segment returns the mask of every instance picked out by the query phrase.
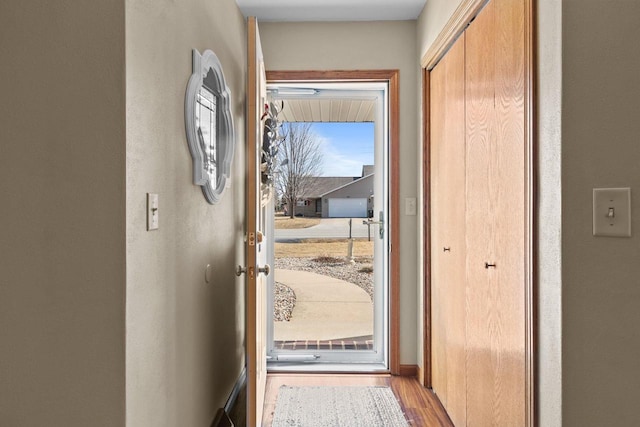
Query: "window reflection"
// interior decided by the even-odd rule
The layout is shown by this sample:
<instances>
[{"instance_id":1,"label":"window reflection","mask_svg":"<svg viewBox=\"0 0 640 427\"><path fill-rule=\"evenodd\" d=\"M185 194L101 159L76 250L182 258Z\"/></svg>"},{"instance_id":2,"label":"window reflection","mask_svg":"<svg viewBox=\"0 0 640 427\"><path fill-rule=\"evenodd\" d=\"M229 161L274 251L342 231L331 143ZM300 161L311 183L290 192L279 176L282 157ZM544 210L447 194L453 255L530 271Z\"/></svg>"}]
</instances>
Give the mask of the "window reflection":
<instances>
[{"instance_id":1,"label":"window reflection","mask_svg":"<svg viewBox=\"0 0 640 427\"><path fill-rule=\"evenodd\" d=\"M217 150L217 97L203 85L197 95L196 106L196 124L202 151L204 155L205 168L210 178L211 183L215 188L217 181L217 165L216 160L218 155Z\"/></svg>"}]
</instances>

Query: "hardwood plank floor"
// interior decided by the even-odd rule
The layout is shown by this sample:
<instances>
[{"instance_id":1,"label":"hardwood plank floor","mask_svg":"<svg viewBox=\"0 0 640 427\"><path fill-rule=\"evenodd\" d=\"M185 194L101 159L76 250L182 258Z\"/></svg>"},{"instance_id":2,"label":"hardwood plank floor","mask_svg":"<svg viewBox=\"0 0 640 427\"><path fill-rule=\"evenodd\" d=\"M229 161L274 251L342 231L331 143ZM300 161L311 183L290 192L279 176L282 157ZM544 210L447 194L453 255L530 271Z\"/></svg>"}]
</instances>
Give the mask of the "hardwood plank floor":
<instances>
[{"instance_id":1,"label":"hardwood plank floor","mask_svg":"<svg viewBox=\"0 0 640 427\"><path fill-rule=\"evenodd\" d=\"M278 390L282 385L295 386L356 386L381 385L390 386L395 394L406 417L412 427L453 427L452 423L438 399L429 389L423 388L415 378L383 375L347 374L277 374L268 374L267 380L263 422L263 427L271 427L274 413Z\"/></svg>"}]
</instances>

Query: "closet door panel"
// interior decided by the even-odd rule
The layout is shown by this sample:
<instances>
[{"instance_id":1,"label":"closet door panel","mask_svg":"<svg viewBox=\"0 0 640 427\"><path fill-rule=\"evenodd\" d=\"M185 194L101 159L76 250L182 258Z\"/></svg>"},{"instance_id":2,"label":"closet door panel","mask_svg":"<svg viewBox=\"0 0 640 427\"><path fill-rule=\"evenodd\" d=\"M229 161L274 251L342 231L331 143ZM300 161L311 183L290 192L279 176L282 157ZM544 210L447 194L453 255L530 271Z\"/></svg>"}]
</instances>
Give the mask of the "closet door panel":
<instances>
[{"instance_id":1,"label":"closet door panel","mask_svg":"<svg viewBox=\"0 0 640 427\"><path fill-rule=\"evenodd\" d=\"M444 302L446 323L448 328L447 343L447 410L454 424L462 426L466 424L466 362L465 351L466 343L465 280L466 247L465 226L465 127L464 123L465 111L465 50L463 34L456 42L447 55L447 85L446 122L448 133L443 149L443 162L445 166L443 174L445 184L443 198L444 225L447 251L443 250L443 265L446 271L445 284L447 288L447 298Z\"/></svg>"},{"instance_id":2,"label":"closet door panel","mask_svg":"<svg viewBox=\"0 0 640 427\"><path fill-rule=\"evenodd\" d=\"M495 304L498 298L497 280L494 270L485 269L485 262L493 260L495 256L492 240L496 233L496 204L491 189L497 185L491 159L496 150L494 97L495 59L493 28L494 24L494 7L491 1L466 30L466 126L467 130L466 211L467 245L466 279L467 381L467 426L491 425L492 414L507 396L502 394L501 385L495 390L498 379L494 363L496 341L500 339L500 314Z\"/></svg>"},{"instance_id":3,"label":"closet door panel","mask_svg":"<svg viewBox=\"0 0 640 427\"><path fill-rule=\"evenodd\" d=\"M431 71L430 82L431 103L430 108L431 114L430 121L431 125L430 134L431 182L431 298L431 327L432 387L443 405L447 407L447 360L446 356L447 342L447 325L443 303L446 299L446 269L443 263L445 256L443 250L446 240L444 223L445 215L443 211L444 189L446 185L444 181L444 171L446 167L443 154L444 142L447 134L446 119L446 57Z\"/></svg>"},{"instance_id":4,"label":"closet door panel","mask_svg":"<svg viewBox=\"0 0 640 427\"><path fill-rule=\"evenodd\" d=\"M465 132L464 117L465 111L464 94L464 35L462 35L432 72L431 82L437 98L432 98L432 127L432 160L436 169L432 175L437 177L432 195L435 202L432 206L433 223L432 236L437 236L432 242L432 258L438 261L431 264L437 273L432 276L432 307L438 327L432 331L437 339L433 353L436 364L433 386L455 425L464 425L466 421L465 344L465 244Z\"/></svg>"},{"instance_id":5,"label":"closet door panel","mask_svg":"<svg viewBox=\"0 0 640 427\"><path fill-rule=\"evenodd\" d=\"M496 10L496 22L499 23L496 44L497 59L496 66L496 140L498 148L494 158L497 180L500 184L496 189L496 217L499 229L494 239L496 259L500 264L494 273L498 276L499 290L497 303L501 310L501 345L498 350L503 393L510 397L503 402L499 419L511 425L525 425L526 379L525 339L526 335L525 314L525 236L526 232L525 197L526 168L525 163L524 46L524 1L495 0L499 6Z\"/></svg>"},{"instance_id":6,"label":"closet door panel","mask_svg":"<svg viewBox=\"0 0 640 427\"><path fill-rule=\"evenodd\" d=\"M466 30L467 59L466 64L467 184L467 383L468 387L467 416L469 426L506 426L525 425L524 290L524 163L523 52L522 3L510 0L492 0Z\"/></svg>"}]
</instances>

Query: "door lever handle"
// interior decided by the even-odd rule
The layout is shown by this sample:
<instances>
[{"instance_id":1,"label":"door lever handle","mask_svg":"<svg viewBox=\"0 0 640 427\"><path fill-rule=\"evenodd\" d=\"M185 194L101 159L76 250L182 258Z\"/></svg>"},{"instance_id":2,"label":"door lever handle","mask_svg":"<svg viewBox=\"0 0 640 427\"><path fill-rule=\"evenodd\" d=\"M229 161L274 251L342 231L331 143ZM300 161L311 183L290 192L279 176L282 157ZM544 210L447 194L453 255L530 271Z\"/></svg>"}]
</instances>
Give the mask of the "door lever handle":
<instances>
[{"instance_id":1,"label":"door lever handle","mask_svg":"<svg viewBox=\"0 0 640 427\"><path fill-rule=\"evenodd\" d=\"M495 263L491 264L487 262L485 262L485 268L487 269L492 268L496 268L496 264Z\"/></svg>"},{"instance_id":2,"label":"door lever handle","mask_svg":"<svg viewBox=\"0 0 640 427\"><path fill-rule=\"evenodd\" d=\"M375 221L370 218L367 220L363 220L363 224L368 226L375 225L379 225L379 235L380 239L384 239L384 231L385 227L384 226L385 222L384 218L384 214L381 210L379 213L379 221Z\"/></svg>"}]
</instances>

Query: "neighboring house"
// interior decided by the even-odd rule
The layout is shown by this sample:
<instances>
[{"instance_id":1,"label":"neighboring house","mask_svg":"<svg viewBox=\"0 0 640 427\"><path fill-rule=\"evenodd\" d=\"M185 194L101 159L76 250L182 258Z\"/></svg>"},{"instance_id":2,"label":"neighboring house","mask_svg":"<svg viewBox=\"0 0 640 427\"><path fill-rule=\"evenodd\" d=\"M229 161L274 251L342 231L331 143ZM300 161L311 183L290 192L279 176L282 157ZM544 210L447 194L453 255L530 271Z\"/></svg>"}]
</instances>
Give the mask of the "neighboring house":
<instances>
[{"instance_id":1,"label":"neighboring house","mask_svg":"<svg viewBox=\"0 0 640 427\"><path fill-rule=\"evenodd\" d=\"M372 216L374 175L370 174L353 181L321 195L321 212L323 218L347 217L356 218L364 218Z\"/></svg>"},{"instance_id":2,"label":"neighboring house","mask_svg":"<svg viewBox=\"0 0 640 427\"><path fill-rule=\"evenodd\" d=\"M310 186L310 189L302 194L297 201L294 212L295 215L301 215L307 217L317 217L322 216L322 211L321 198L322 194L326 193L354 181L357 177L312 177L313 182ZM289 208L287 205L287 212Z\"/></svg>"},{"instance_id":3,"label":"neighboring house","mask_svg":"<svg viewBox=\"0 0 640 427\"><path fill-rule=\"evenodd\" d=\"M365 218L370 216L370 212L373 208L373 165L364 165L362 171L362 175L358 177L314 177L311 189L302 195L298 200L295 207L294 215L308 217L337 218Z\"/></svg>"}]
</instances>

